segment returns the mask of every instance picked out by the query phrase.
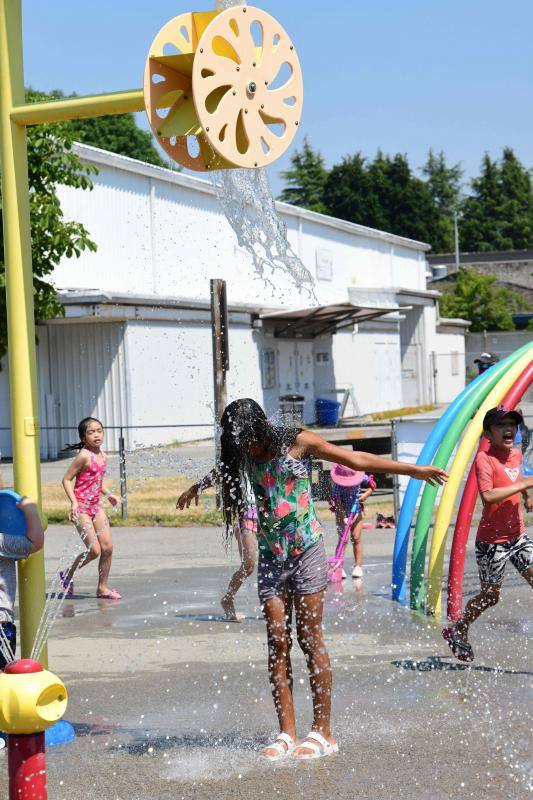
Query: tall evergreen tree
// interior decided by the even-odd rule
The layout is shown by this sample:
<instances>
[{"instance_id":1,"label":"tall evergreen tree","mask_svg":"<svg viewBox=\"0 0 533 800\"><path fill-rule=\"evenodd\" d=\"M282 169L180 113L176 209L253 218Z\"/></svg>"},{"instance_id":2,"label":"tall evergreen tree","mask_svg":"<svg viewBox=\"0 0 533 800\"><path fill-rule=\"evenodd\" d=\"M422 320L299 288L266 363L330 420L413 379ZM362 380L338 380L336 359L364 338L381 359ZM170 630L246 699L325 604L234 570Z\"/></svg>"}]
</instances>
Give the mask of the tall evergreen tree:
<instances>
[{"instance_id":1,"label":"tall evergreen tree","mask_svg":"<svg viewBox=\"0 0 533 800\"><path fill-rule=\"evenodd\" d=\"M500 169L500 183L503 200L503 220L502 235L512 241L512 249L523 249L533 246L533 191L531 174L520 162L512 149L507 147L503 151Z\"/></svg>"},{"instance_id":2,"label":"tall evergreen tree","mask_svg":"<svg viewBox=\"0 0 533 800\"><path fill-rule=\"evenodd\" d=\"M422 172L426 179L437 212L436 225L430 237L430 241L433 251L442 253L451 252L455 247L454 232L454 213L458 210L460 203L462 170L459 164L448 166L444 152L435 153L430 148L426 162L422 168Z\"/></svg>"},{"instance_id":3,"label":"tall evergreen tree","mask_svg":"<svg viewBox=\"0 0 533 800\"><path fill-rule=\"evenodd\" d=\"M306 136L303 142L302 151L295 151L291 157L291 168L280 173L287 185L282 191L279 200L321 213L326 211L322 198L323 189L328 175L324 160L320 152L313 150Z\"/></svg>"},{"instance_id":4,"label":"tall evergreen tree","mask_svg":"<svg viewBox=\"0 0 533 800\"><path fill-rule=\"evenodd\" d=\"M391 232L403 236L428 241L430 234L436 223L437 213L427 184L412 174L405 154L397 154L392 158L379 151L371 164L359 153L344 158L340 164L332 168L325 185L323 197L328 213L350 221Z\"/></svg>"},{"instance_id":5,"label":"tall evergreen tree","mask_svg":"<svg viewBox=\"0 0 533 800\"><path fill-rule=\"evenodd\" d=\"M480 175L471 182L472 194L466 198L462 206L463 216L461 224L461 237L462 249L470 251L505 250L533 247L533 197L531 176L510 148L505 148L500 162L491 159L487 153L483 158Z\"/></svg>"},{"instance_id":6,"label":"tall evergreen tree","mask_svg":"<svg viewBox=\"0 0 533 800\"><path fill-rule=\"evenodd\" d=\"M331 169L325 183L322 197L326 212L332 216L361 224L379 226L381 210L372 190L365 159L359 152L351 156L345 156L340 163Z\"/></svg>"}]
</instances>

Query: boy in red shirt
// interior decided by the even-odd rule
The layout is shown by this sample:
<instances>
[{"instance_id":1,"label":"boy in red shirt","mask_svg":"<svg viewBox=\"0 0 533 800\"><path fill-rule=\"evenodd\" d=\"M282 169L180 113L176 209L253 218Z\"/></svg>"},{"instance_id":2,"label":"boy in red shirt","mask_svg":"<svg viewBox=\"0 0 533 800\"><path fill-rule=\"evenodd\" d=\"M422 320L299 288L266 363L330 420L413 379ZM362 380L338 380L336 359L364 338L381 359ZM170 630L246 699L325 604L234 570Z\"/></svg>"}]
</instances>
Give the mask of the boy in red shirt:
<instances>
[{"instance_id":1,"label":"boy in red shirt","mask_svg":"<svg viewBox=\"0 0 533 800\"><path fill-rule=\"evenodd\" d=\"M528 513L533 510L533 502L528 495L528 489L533 488L533 477L523 478L521 469L522 455L520 450L513 447L518 426L523 423L523 416L517 411L510 411L501 406L487 411L483 423L484 434L491 444L489 452L481 452L476 456L475 467L479 491L483 502L482 516L477 532L475 550L481 586L481 591L468 602L462 616L455 624L444 629L442 633L456 657L462 661L473 661L474 654L468 639L469 626L488 608L498 603L506 565L508 560L533 587L533 541L526 535L519 494L523 495L525 506Z\"/></svg>"}]
</instances>

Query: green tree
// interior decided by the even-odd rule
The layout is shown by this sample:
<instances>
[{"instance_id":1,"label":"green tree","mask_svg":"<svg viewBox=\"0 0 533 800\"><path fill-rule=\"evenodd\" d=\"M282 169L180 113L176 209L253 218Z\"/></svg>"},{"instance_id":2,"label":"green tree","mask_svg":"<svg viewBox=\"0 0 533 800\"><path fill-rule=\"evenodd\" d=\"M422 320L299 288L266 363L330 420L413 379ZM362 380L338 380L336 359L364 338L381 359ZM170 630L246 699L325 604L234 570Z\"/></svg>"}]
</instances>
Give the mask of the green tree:
<instances>
[{"instance_id":1,"label":"green tree","mask_svg":"<svg viewBox=\"0 0 533 800\"><path fill-rule=\"evenodd\" d=\"M343 219L403 236L425 241L429 241L437 219L437 212L427 183L412 174L406 155L400 154L390 157L379 151L374 160L370 163L359 153L344 158L341 163L331 169L324 187L323 200L328 213Z\"/></svg>"},{"instance_id":2,"label":"green tree","mask_svg":"<svg viewBox=\"0 0 533 800\"><path fill-rule=\"evenodd\" d=\"M505 148L500 161L492 160L488 154L483 157L480 175L471 181L472 194L463 201L460 231L461 249L469 251L478 251L520 249L533 247L533 194L531 176L527 169L519 161L511 148Z\"/></svg>"},{"instance_id":3,"label":"green tree","mask_svg":"<svg viewBox=\"0 0 533 800\"><path fill-rule=\"evenodd\" d=\"M471 321L470 331L479 332L493 329L508 331L516 329L513 319L513 313L519 310L523 310L526 305L520 295L498 285L496 277L479 273L472 269L463 267L459 270L456 281L451 289L446 289L439 300L440 310L443 317L460 318L467 319Z\"/></svg>"},{"instance_id":4,"label":"green tree","mask_svg":"<svg viewBox=\"0 0 533 800\"><path fill-rule=\"evenodd\" d=\"M73 138L72 131L68 123L56 123L28 128L28 165L30 192L30 209L35 317L37 322L64 314L64 309L58 299L56 289L46 280L63 257L79 256L83 250L97 250L83 224L64 218L56 191L58 185L91 190L90 175L96 173L96 169L83 164L71 149ZM5 284L5 268L3 252L3 233L0 225L0 328L0 359L7 352L7 326ZM46 95L30 90L27 94L27 101L32 102L49 99Z\"/></svg>"},{"instance_id":5,"label":"green tree","mask_svg":"<svg viewBox=\"0 0 533 800\"><path fill-rule=\"evenodd\" d=\"M100 117L73 120L68 123L72 132L73 140L155 165L164 167L168 164L160 155L154 144L151 133L139 128L132 113L118 115L111 115ZM50 96L56 99L61 99L66 97L62 90L57 89L52 91ZM75 92L67 97L78 97Z\"/></svg>"},{"instance_id":6,"label":"green tree","mask_svg":"<svg viewBox=\"0 0 533 800\"><path fill-rule=\"evenodd\" d=\"M115 115L93 118L73 120L71 124L74 140L158 166L167 166L166 162L162 159L153 143L151 134L139 128L136 123L134 114Z\"/></svg>"},{"instance_id":7,"label":"green tree","mask_svg":"<svg viewBox=\"0 0 533 800\"><path fill-rule=\"evenodd\" d=\"M373 194L365 159L360 152L350 156L345 156L340 163L334 166L330 171L325 182L322 196L326 212L332 216L361 224L372 224L376 227L381 227L377 221L380 217L381 211L377 199Z\"/></svg>"},{"instance_id":8,"label":"green tree","mask_svg":"<svg viewBox=\"0 0 533 800\"><path fill-rule=\"evenodd\" d=\"M288 185L282 191L279 199L285 202L322 213L326 210L322 200L324 185L328 175L324 160L320 152L313 150L306 136L303 142L302 151L295 151L291 157L291 168L281 172L281 176Z\"/></svg>"},{"instance_id":9,"label":"green tree","mask_svg":"<svg viewBox=\"0 0 533 800\"><path fill-rule=\"evenodd\" d=\"M512 241L512 249L527 249L533 245L533 191L531 173L520 162L511 148L504 148L500 166L500 183L503 200L503 220L502 235Z\"/></svg>"},{"instance_id":10,"label":"green tree","mask_svg":"<svg viewBox=\"0 0 533 800\"><path fill-rule=\"evenodd\" d=\"M422 169L435 206L437 210L435 225L429 240L433 251L439 253L445 253L453 251L455 245L454 234L454 214L460 207L461 183L463 172L459 164L448 166L443 150L436 155L430 148L426 162Z\"/></svg>"}]
</instances>

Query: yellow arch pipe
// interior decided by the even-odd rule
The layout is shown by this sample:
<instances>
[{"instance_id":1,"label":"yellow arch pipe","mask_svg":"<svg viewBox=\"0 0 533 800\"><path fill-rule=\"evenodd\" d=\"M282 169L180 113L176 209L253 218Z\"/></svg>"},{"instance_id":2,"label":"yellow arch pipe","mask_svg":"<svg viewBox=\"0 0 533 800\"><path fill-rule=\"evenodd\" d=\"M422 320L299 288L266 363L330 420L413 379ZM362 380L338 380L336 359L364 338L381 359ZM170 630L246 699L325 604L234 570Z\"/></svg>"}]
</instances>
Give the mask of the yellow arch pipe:
<instances>
[{"instance_id":1,"label":"yellow arch pipe","mask_svg":"<svg viewBox=\"0 0 533 800\"><path fill-rule=\"evenodd\" d=\"M430 551L428 573L427 613L441 617L443 563L447 533L453 513L455 501L460 487L462 477L482 433L482 421L487 410L498 405L532 359L533 342L531 348L509 369L483 402L465 432L450 469L450 476L441 498L434 527Z\"/></svg>"}]
</instances>

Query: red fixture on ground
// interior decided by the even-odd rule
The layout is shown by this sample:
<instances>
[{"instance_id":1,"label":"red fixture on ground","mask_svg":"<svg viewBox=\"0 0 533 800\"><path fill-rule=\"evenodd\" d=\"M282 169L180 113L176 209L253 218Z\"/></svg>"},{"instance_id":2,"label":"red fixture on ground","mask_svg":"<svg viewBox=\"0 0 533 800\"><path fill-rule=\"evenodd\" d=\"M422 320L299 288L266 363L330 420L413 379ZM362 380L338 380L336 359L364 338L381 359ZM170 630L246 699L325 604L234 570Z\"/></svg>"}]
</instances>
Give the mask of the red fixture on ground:
<instances>
[{"instance_id":1,"label":"red fixture on ground","mask_svg":"<svg viewBox=\"0 0 533 800\"><path fill-rule=\"evenodd\" d=\"M8 754L9 800L47 800L45 749L45 736L44 732L28 734L9 734L7 744ZM43 668L38 662L30 659L23 659L8 665L5 670L6 674L25 674L42 672Z\"/></svg>"}]
</instances>

